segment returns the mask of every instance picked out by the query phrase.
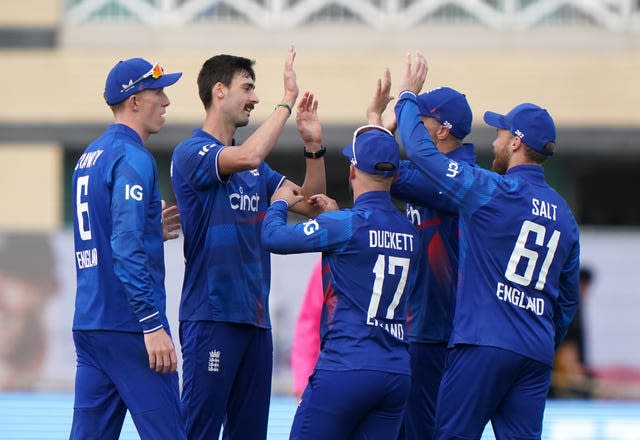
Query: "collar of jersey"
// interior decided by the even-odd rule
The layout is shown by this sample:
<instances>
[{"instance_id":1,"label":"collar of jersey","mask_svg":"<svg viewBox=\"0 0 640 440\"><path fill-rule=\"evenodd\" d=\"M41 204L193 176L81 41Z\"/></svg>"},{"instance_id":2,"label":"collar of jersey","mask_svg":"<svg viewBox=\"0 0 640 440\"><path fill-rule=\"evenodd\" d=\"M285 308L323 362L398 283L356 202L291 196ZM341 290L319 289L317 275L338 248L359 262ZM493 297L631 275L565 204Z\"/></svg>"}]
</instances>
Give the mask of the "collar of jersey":
<instances>
[{"instance_id":1,"label":"collar of jersey","mask_svg":"<svg viewBox=\"0 0 640 440\"><path fill-rule=\"evenodd\" d=\"M543 167L539 165L534 165L524 164L522 165L518 165L511 168L505 173L505 177L508 176L517 176L522 177L530 181L535 182L543 183L545 181L544 176L544 171Z\"/></svg>"},{"instance_id":2,"label":"collar of jersey","mask_svg":"<svg viewBox=\"0 0 640 440\"><path fill-rule=\"evenodd\" d=\"M132 139L136 145L144 146L143 142L141 138L137 132L130 127L124 124L118 123L114 123L108 126L107 131L113 132L122 135L126 136Z\"/></svg>"},{"instance_id":3,"label":"collar of jersey","mask_svg":"<svg viewBox=\"0 0 640 440\"><path fill-rule=\"evenodd\" d=\"M373 205L380 208L385 207L380 203L387 200L390 205L391 203L391 197L389 191L370 191L360 195L355 201L354 206Z\"/></svg>"},{"instance_id":4,"label":"collar of jersey","mask_svg":"<svg viewBox=\"0 0 640 440\"><path fill-rule=\"evenodd\" d=\"M474 163L476 162L476 154L474 144L470 143L464 143L463 145L453 150L449 153L447 155L448 158L455 160L459 162Z\"/></svg>"},{"instance_id":5,"label":"collar of jersey","mask_svg":"<svg viewBox=\"0 0 640 440\"><path fill-rule=\"evenodd\" d=\"M225 144L213 136L209 133L205 131L200 128L195 128L192 133L192 137L202 137L213 140L217 145L225 146L223 145ZM233 138L232 141L232 146L236 145L235 142L235 138Z\"/></svg>"}]
</instances>

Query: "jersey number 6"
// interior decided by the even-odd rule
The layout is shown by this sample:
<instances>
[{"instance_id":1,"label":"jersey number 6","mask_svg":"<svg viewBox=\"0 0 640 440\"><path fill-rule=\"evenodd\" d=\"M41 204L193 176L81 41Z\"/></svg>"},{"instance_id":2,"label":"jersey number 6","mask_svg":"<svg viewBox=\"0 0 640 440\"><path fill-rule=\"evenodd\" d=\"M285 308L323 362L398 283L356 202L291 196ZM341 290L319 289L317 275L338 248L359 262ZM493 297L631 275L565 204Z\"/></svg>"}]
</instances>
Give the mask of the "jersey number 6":
<instances>
[{"instance_id":1,"label":"jersey number 6","mask_svg":"<svg viewBox=\"0 0 640 440\"><path fill-rule=\"evenodd\" d=\"M91 240L92 236L91 234L89 214L89 206L88 202L83 202L82 197L88 195L89 175L79 176L77 180L76 203L76 207L79 233L82 240ZM86 216L86 225L85 222L85 214Z\"/></svg>"}]
</instances>

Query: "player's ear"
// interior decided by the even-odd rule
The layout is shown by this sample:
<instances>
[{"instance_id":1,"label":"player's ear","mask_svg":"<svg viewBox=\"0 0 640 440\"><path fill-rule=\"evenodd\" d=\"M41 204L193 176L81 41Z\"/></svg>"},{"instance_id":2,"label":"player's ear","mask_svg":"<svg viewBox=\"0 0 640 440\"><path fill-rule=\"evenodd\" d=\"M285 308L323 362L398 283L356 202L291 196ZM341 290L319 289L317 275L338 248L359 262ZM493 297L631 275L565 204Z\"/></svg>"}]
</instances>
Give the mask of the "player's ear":
<instances>
[{"instance_id":1,"label":"player's ear","mask_svg":"<svg viewBox=\"0 0 640 440\"><path fill-rule=\"evenodd\" d=\"M513 136L512 140L511 141L511 147L512 151L516 151L522 144L522 139L518 136Z\"/></svg>"},{"instance_id":2,"label":"player's ear","mask_svg":"<svg viewBox=\"0 0 640 440\"><path fill-rule=\"evenodd\" d=\"M352 165L350 165L349 174L349 180L351 180L355 179L355 167Z\"/></svg>"},{"instance_id":3,"label":"player's ear","mask_svg":"<svg viewBox=\"0 0 640 440\"><path fill-rule=\"evenodd\" d=\"M441 125L438 129L436 133L436 135L439 140L443 140L448 136L450 132L449 128L443 125Z\"/></svg>"},{"instance_id":4,"label":"player's ear","mask_svg":"<svg viewBox=\"0 0 640 440\"><path fill-rule=\"evenodd\" d=\"M129 97L128 97L126 101L126 105L133 110L136 111L138 110L138 105L137 98L136 94L134 94Z\"/></svg>"},{"instance_id":5,"label":"player's ear","mask_svg":"<svg viewBox=\"0 0 640 440\"><path fill-rule=\"evenodd\" d=\"M213 86L212 91L212 95L219 99L224 97L225 91L225 87L223 83L222 82L218 82Z\"/></svg>"}]
</instances>

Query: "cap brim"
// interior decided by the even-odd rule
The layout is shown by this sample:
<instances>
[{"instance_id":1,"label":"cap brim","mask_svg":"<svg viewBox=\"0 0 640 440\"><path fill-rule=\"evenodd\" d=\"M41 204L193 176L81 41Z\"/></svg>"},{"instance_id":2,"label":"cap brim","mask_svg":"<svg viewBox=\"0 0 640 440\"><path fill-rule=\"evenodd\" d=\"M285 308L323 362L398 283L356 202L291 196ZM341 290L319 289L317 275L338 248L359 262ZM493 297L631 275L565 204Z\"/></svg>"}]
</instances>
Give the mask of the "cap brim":
<instances>
[{"instance_id":1,"label":"cap brim","mask_svg":"<svg viewBox=\"0 0 640 440\"><path fill-rule=\"evenodd\" d=\"M508 129L504 115L489 111L486 111L483 118L485 122L490 126L497 128L504 129Z\"/></svg>"},{"instance_id":2,"label":"cap brim","mask_svg":"<svg viewBox=\"0 0 640 440\"><path fill-rule=\"evenodd\" d=\"M178 72L176 73L171 73L162 75L161 77L146 85L145 84L145 88L150 89L157 89L167 87L172 85L178 81L182 75L182 72Z\"/></svg>"}]
</instances>

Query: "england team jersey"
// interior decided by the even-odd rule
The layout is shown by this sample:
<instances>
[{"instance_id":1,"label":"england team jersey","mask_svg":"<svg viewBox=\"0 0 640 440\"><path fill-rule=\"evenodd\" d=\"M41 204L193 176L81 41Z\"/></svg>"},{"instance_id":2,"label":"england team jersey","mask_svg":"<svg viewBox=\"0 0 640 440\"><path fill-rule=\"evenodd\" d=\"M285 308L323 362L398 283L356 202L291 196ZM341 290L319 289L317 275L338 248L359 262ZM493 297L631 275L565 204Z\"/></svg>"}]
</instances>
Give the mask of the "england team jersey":
<instances>
[{"instance_id":1,"label":"england team jersey","mask_svg":"<svg viewBox=\"0 0 640 440\"><path fill-rule=\"evenodd\" d=\"M294 253L322 251L324 298L321 322L321 352L315 368L329 370L350 370L365 369L410 374L408 347L406 331L406 298L412 287L408 276L413 267L413 259L416 252L416 231L409 221L392 205L389 192L375 191L360 195L351 209L323 213L316 218L297 225L286 225L287 204L278 200L269 209L264 223L263 240L266 247L276 253Z\"/></svg>"},{"instance_id":2,"label":"england team jersey","mask_svg":"<svg viewBox=\"0 0 640 440\"><path fill-rule=\"evenodd\" d=\"M411 342L430 343L448 342L451 332L457 283L458 259L458 217L454 207L450 206L449 202L417 168L412 162L405 160L401 162L398 176L391 188L391 195L406 202L406 216L418 229L418 238L419 260L410 275L414 280L414 290L408 298L408 318L409 338ZM464 144L446 155L453 160L475 164L475 153L473 144Z\"/></svg>"},{"instance_id":3,"label":"england team jersey","mask_svg":"<svg viewBox=\"0 0 640 440\"><path fill-rule=\"evenodd\" d=\"M414 93L403 92L396 106L399 130L409 158L458 209L460 230L459 253L459 279L451 343L493 346L512 351L552 366L555 346L561 341L578 304L579 247L577 224L564 199L545 182L542 166L524 165L512 167L504 176L448 158L438 151L421 121Z\"/></svg>"},{"instance_id":4,"label":"england team jersey","mask_svg":"<svg viewBox=\"0 0 640 440\"><path fill-rule=\"evenodd\" d=\"M180 213L184 238L185 274L180 309L180 321L217 321L249 324L263 328L271 328L268 299L270 286L270 253L262 247L260 237L262 225L271 196L286 178L274 171L264 161L257 169L235 173L230 176L219 176L217 162L218 156L225 147L221 142L202 130L196 128L191 137L178 144L173 153L171 171L172 184Z\"/></svg>"},{"instance_id":5,"label":"england team jersey","mask_svg":"<svg viewBox=\"0 0 640 440\"><path fill-rule=\"evenodd\" d=\"M163 235L161 221L161 200L158 188L158 177L155 161L149 151L145 149L138 134L126 125L113 124L86 148L77 163L72 178L72 200L77 287L73 330L110 330L136 332L155 330L163 326L168 328L165 310Z\"/></svg>"}]
</instances>

